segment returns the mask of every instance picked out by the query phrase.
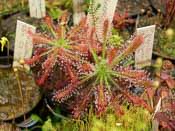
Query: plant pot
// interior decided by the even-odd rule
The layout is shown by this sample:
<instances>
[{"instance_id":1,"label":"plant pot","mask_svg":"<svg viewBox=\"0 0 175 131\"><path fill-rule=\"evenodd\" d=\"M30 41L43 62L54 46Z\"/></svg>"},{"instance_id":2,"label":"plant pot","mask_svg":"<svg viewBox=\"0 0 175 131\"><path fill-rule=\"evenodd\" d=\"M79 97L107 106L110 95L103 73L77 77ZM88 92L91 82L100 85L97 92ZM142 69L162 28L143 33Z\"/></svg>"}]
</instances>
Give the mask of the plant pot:
<instances>
[{"instance_id":1,"label":"plant pot","mask_svg":"<svg viewBox=\"0 0 175 131\"><path fill-rule=\"evenodd\" d=\"M17 73L15 73L10 69L0 69L0 86L1 84L0 91L0 120L9 120L14 119L23 115L30 111L38 104L41 99L41 93L38 87L35 83L31 74L24 72L26 71L20 70L18 71L18 75L14 75Z\"/></svg>"},{"instance_id":2,"label":"plant pot","mask_svg":"<svg viewBox=\"0 0 175 131\"><path fill-rule=\"evenodd\" d=\"M1 69L10 68L12 65L12 57L10 56L1 56L0 59L0 67Z\"/></svg>"},{"instance_id":3,"label":"plant pot","mask_svg":"<svg viewBox=\"0 0 175 131\"><path fill-rule=\"evenodd\" d=\"M21 131L21 129L12 124L8 123L1 123L0 126L0 131Z\"/></svg>"},{"instance_id":4,"label":"plant pot","mask_svg":"<svg viewBox=\"0 0 175 131\"><path fill-rule=\"evenodd\" d=\"M4 52L0 51L0 68L2 69L6 68L10 68L12 64L13 60L13 56L11 55L13 55L13 51L9 49L9 47L6 48L5 46L3 51Z\"/></svg>"}]
</instances>

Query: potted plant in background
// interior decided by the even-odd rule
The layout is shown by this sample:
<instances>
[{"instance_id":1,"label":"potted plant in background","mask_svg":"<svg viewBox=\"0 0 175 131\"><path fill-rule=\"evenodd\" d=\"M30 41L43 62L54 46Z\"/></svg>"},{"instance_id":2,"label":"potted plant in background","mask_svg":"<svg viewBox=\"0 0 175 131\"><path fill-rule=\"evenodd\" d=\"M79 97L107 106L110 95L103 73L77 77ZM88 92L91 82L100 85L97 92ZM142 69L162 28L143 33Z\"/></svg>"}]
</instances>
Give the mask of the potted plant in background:
<instances>
[{"instance_id":1,"label":"potted plant in background","mask_svg":"<svg viewBox=\"0 0 175 131\"><path fill-rule=\"evenodd\" d=\"M154 45L154 54L155 54L162 57L174 60L175 58L174 50L175 52L174 43L174 27L173 23L175 15L175 1L171 0L161 0L163 1L159 2L158 6L156 6L155 10L152 9L147 12L147 15L140 17L139 18L138 25L136 26L141 27L143 26L155 24L156 25L156 29Z\"/></svg>"}]
</instances>

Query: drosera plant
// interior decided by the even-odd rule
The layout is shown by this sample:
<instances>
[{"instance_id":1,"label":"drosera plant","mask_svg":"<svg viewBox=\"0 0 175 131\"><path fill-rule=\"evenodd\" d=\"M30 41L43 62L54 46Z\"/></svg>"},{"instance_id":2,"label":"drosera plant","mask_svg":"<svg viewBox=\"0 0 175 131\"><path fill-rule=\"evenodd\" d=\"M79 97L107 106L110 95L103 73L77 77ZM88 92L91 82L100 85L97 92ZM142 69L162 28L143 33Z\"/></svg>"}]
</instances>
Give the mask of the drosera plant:
<instances>
[{"instance_id":1,"label":"drosera plant","mask_svg":"<svg viewBox=\"0 0 175 131\"><path fill-rule=\"evenodd\" d=\"M80 87L81 86L87 81L87 85L83 88L86 88L79 93L81 94L77 96L76 100L72 106L75 105L75 107L73 110L73 114L75 118L81 117L82 111L86 109L86 107L90 101L94 101L94 103L96 110L95 109L97 115L100 116L107 110L107 107L112 106L116 113L121 113L121 112L116 110L119 110L120 110L120 106L118 104L119 101L117 97L117 93L122 94L128 99L133 102L146 108L151 111L151 108L146 104L144 100L136 96L133 96L130 94L128 89L131 83L136 84L147 87L147 86L151 86L151 81L148 80L148 77L146 72L141 70L134 70L131 68L123 67L120 65L122 60L128 55L132 53L136 50L143 41L143 37L142 36L138 36L133 39L128 47L123 49L110 46L110 42L109 44L106 39L104 39L104 43L102 43L102 51L100 55L96 54L90 46L90 48L94 61L94 63L88 63L88 67L90 67L90 73L82 71L81 74L83 74L81 79L77 83L77 85L73 84L72 85ZM67 99L63 94L67 93L71 93L71 87L57 92L56 93L54 97L55 100L61 102ZM78 73L73 76L78 76ZM128 83L125 81L129 81L129 86ZM140 78L144 78L142 79L140 81ZM79 71L74 71L77 72L81 72ZM121 52L118 51L120 50Z\"/></svg>"},{"instance_id":2,"label":"drosera plant","mask_svg":"<svg viewBox=\"0 0 175 131\"><path fill-rule=\"evenodd\" d=\"M39 85L43 85L46 83L47 79L53 72L55 65L59 66L60 67L58 68L71 77L72 77L71 72L68 70L71 70L72 66L75 66L76 64L81 62L80 57L85 58L83 59L87 58L89 53L88 48L87 41L89 36L88 31L87 23L86 22L86 18L83 19L80 23L80 24L67 31L67 23L68 17L67 13L64 13L61 17L59 23L58 21L58 25L54 25L52 19L49 17L45 17L45 21L48 27L48 31L51 33L46 36L39 34L32 34L30 31L29 34L33 40L34 45L36 46L36 51L35 49L34 55L31 59L25 60L26 63L30 65L34 64L39 63L41 62L43 58L47 57L41 66L42 66L42 70L39 71L39 74L37 82ZM93 48L100 51L100 47L98 50L98 45L93 45ZM41 48L37 46L41 44ZM58 85L59 87L59 83L55 83Z\"/></svg>"},{"instance_id":3,"label":"drosera plant","mask_svg":"<svg viewBox=\"0 0 175 131\"><path fill-rule=\"evenodd\" d=\"M121 30L125 29L128 25L132 25L136 22L134 21L136 20L129 18L129 16L127 12L125 12L122 14L120 14L120 13L116 11L114 15L113 21L114 27L115 28Z\"/></svg>"},{"instance_id":4,"label":"drosera plant","mask_svg":"<svg viewBox=\"0 0 175 131\"><path fill-rule=\"evenodd\" d=\"M127 61L127 57L133 54L133 53L143 42L143 36L136 36L131 38L130 42L126 42L123 46L115 46L115 43L111 43L107 36L107 31L109 26L108 19L104 23L103 42L99 42L96 36L95 27L87 31L88 27L85 23L86 19L83 19L78 26L71 28L66 34L65 30L66 24L66 18L64 14L60 20L59 25L55 26L52 24L51 19L47 17L47 23L50 30L52 34L52 37L48 38L35 34L29 34L33 38L34 46L37 43L42 44L35 51L33 58L26 60L26 64L33 64L34 67L36 63L40 63L42 65L39 71L37 82L39 85L44 86L48 80L50 83L54 83L53 100L59 103L70 101L69 105L71 109L72 115L75 118L80 118L92 104L94 108L93 108L97 115L97 116L101 116L105 113L109 106L113 107L117 114L121 114L120 110L121 97L123 97L127 100L139 106L141 106L151 111L153 110L151 108L141 97L133 95L130 91L130 88L134 85L144 87L148 87L152 86L152 82L149 78L149 74L144 70L139 70L135 69L131 66L126 67L122 67L123 61ZM65 77L63 81L56 80L51 79L54 75L58 76L59 72L55 73L54 67L57 66L63 73ZM42 61L41 57L46 57L44 61Z\"/></svg>"},{"instance_id":5,"label":"drosera plant","mask_svg":"<svg viewBox=\"0 0 175 131\"><path fill-rule=\"evenodd\" d=\"M130 18L127 12L121 13L120 13L116 11L114 15L112 23L113 23L113 28L118 31L118 33L122 36L124 40L127 40L131 37L129 36L133 34L136 21L132 18Z\"/></svg>"}]
</instances>

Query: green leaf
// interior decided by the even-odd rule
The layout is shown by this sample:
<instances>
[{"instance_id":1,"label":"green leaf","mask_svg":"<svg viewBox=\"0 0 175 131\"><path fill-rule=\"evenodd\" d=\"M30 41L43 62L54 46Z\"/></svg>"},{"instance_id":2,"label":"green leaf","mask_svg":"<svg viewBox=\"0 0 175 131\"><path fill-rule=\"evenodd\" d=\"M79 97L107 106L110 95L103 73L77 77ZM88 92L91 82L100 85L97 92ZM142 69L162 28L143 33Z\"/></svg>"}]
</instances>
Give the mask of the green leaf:
<instances>
[{"instance_id":1,"label":"green leaf","mask_svg":"<svg viewBox=\"0 0 175 131\"><path fill-rule=\"evenodd\" d=\"M62 10L61 10L58 8L51 8L49 12L49 15L54 19L58 19L62 14Z\"/></svg>"},{"instance_id":2,"label":"green leaf","mask_svg":"<svg viewBox=\"0 0 175 131\"><path fill-rule=\"evenodd\" d=\"M86 4L90 4L91 0L84 0L84 1Z\"/></svg>"},{"instance_id":3,"label":"green leaf","mask_svg":"<svg viewBox=\"0 0 175 131\"><path fill-rule=\"evenodd\" d=\"M109 43L114 46L117 47L121 46L121 43L124 41L122 37L121 37L117 34L113 35L109 38Z\"/></svg>"},{"instance_id":4,"label":"green leaf","mask_svg":"<svg viewBox=\"0 0 175 131\"><path fill-rule=\"evenodd\" d=\"M48 120L44 122L44 125L42 127L42 131L56 131L56 129L52 124L52 122L50 118L48 118Z\"/></svg>"},{"instance_id":5,"label":"green leaf","mask_svg":"<svg viewBox=\"0 0 175 131\"><path fill-rule=\"evenodd\" d=\"M42 123L43 122L41 118L37 115L36 114L32 114L31 117L32 120L37 122L41 122Z\"/></svg>"},{"instance_id":6,"label":"green leaf","mask_svg":"<svg viewBox=\"0 0 175 131\"><path fill-rule=\"evenodd\" d=\"M50 44L57 47L62 48L62 47L68 49L71 47L68 45L68 40L64 39L65 38L61 38L51 43Z\"/></svg>"}]
</instances>

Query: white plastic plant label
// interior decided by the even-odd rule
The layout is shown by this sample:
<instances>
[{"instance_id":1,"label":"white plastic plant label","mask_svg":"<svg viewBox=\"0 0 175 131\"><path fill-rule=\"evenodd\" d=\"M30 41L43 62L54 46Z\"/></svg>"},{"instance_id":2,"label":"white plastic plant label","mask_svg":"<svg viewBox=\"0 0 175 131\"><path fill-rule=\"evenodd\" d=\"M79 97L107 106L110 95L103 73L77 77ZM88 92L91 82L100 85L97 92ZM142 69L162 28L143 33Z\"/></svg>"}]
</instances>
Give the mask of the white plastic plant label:
<instances>
[{"instance_id":1,"label":"white plastic plant label","mask_svg":"<svg viewBox=\"0 0 175 131\"><path fill-rule=\"evenodd\" d=\"M17 22L16 33L15 43L14 52L14 58L13 67L21 67L21 64L20 66L19 62L21 59L30 58L32 55L33 46L32 42L32 38L28 36L30 35L28 33L29 31L33 33L37 32L36 31L36 28L34 26L30 25L18 20ZM28 69L30 68L26 65L23 65Z\"/></svg>"},{"instance_id":2,"label":"white plastic plant label","mask_svg":"<svg viewBox=\"0 0 175 131\"><path fill-rule=\"evenodd\" d=\"M29 6L30 12L30 16L36 18L42 18L46 16L46 13L45 0L29 0Z\"/></svg>"},{"instance_id":3,"label":"white plastic plant label","mask_svg":"<svg viewBox=\"0 0 175 131\"><path fill-rule=\"evenodd\" d=\"M103 30L104 26L103 28L104 22L106 20L108 20L109 24L109 30L108 30L109 32L112 25L112 22L114 15L118 0L92 0L94 1L92 5L93 7L94 8L98 8L97 9L93 15L91 11L90 12L88 18L89 19L89 23L92 25L96 24L95 25L97 33L97 35L100 41L104 40L103 39ZM99 4L99 8L96 7L98 7ZM94 18L95 15L95 20Z\"/></svg>"},{"instance_id":4,"label":"white plastic plant label","mask_svg":"<svg viewBox=\"0 0 175 131\"><path fill-rule=\"evenodd\" d=\"M137 32L138 35L143 35L144 39L144 43L136 50L135 55L135 67L137 68L141 68L146 66L150 66L151 64L152 57L153 47L154 39L155 29L155 25L150 25L152 26L141 27L143 28L137 28L136 32Z\"/></svg>"},{"instance_id":5,"label":"white plastic plant label","mask_svg":"<svg viewBox=\"0 0 175 131\"><path fill-rule=\"evenodd\" d=\"M73 10L74 12L73 17L73 21L76 26L79 22L80 22L83 17L85 17L85 14L82 7L84 0L73 0Z\"/></svg>"}]
</instances>

